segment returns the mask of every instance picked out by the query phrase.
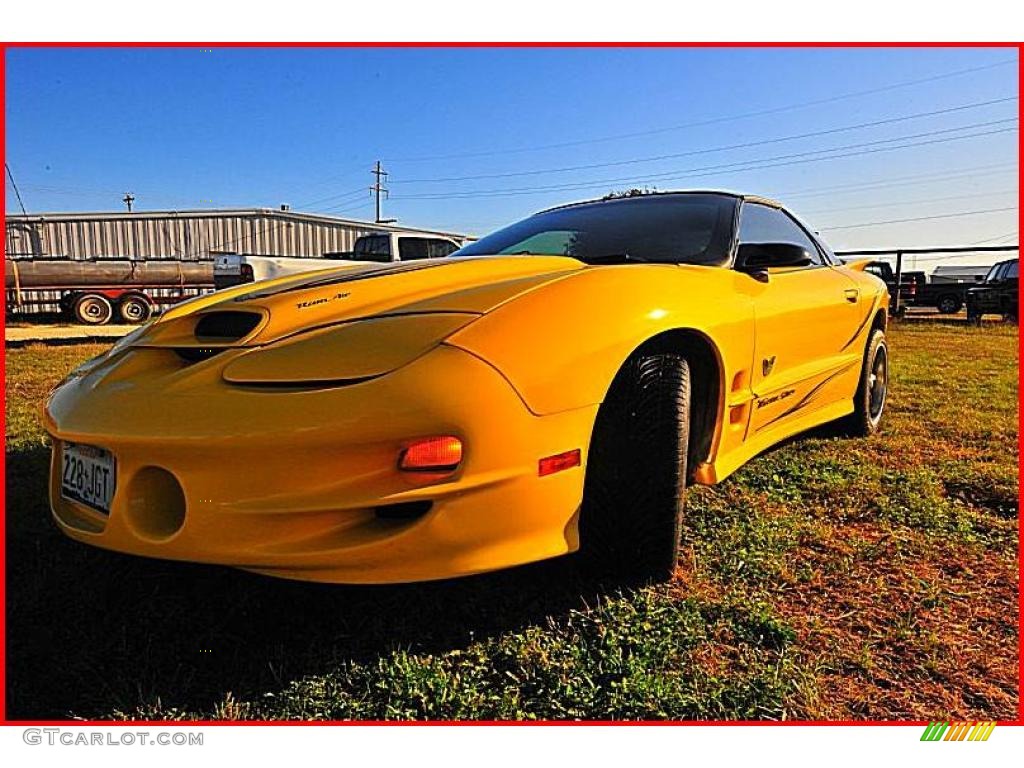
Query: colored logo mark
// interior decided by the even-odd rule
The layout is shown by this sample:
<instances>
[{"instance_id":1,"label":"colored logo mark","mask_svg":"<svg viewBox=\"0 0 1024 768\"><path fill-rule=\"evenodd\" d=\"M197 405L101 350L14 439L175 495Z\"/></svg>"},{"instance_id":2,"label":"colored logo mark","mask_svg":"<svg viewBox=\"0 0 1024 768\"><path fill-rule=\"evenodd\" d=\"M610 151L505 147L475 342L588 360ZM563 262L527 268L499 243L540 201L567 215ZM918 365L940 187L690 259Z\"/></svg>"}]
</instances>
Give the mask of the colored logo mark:
<instances>
[{"instance_id":1,"label":"colored logo mark","mask_svg":"<svg viewBox=\"0 0 1024 768\"><path fill-rule=\"evenodd\" d=\"M921 737L920 741L987 741L996 725L996 721L983 721L979 722L967 721L958 721L954 722L930 722Z\"/></svg>"}]
</instances>

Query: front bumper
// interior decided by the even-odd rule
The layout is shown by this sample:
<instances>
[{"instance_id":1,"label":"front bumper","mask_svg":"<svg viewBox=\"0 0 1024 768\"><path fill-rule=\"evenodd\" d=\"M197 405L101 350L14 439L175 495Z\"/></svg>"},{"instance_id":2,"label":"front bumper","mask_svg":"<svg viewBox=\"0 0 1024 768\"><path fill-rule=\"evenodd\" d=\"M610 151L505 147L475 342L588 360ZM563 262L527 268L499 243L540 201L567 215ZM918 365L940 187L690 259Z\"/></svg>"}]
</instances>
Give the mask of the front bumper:
<instances>
[{"instance_id":1,"label":"front bumper","mask_svg":"<svg viewBox=\"0 0 1024 768\"><path fill-rule=\"evenodd\" d=\"M228 565L282 577L348 583L392 583L444 578L491 570L556 556L577 549L576 517L583 494L583 466L539 478L538 459L580 447L584 466L596 406L540 417L532 415L506 379L490 365L458 348L442 345L402 368L373 380L347 386L285 389L228 385L220 374L237 353L229 350L204 361L185 365L168 349L130 349L112 362L56 388L44 410L44 423L54 442L49 496L57 525L70 537L100 547L143 556ZM108 516L60 496L61 449L66 441L99 446L115 454L118 483ZM466 446L463 462L453 475L443 478L399 472L396 459L406 440L438 434L457 434ZM411 520L379 515L378 508L413 502L430 510Z\"/></svg>"}]
</instances>

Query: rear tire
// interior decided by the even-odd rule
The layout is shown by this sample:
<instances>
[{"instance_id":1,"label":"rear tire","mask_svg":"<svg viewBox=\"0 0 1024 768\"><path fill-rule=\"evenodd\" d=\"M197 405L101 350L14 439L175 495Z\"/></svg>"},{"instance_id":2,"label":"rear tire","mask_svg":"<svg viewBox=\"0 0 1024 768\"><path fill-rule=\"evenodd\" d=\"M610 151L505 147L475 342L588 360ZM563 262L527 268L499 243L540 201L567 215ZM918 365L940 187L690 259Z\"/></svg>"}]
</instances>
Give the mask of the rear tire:
<instances>
[{"instance_id":1,"label":"rear tire","mask_svg":"<svg viewBox=\"0 0 1024 768\"><path fill-rule=\"evenodd\" d=\"M580 523L581 562L591 575L616 577L645 582L667 580L672 576L677 561L685 497L690 404L690 371L687 361L677 354L659 353L632 357L615 378L596 418L588 459Z\"/></svg>"},{"instance_id":2,"label":"rear tire","mask_svg":"<svg viewBox=\"0 0 1024 768\"><path fill-rule=\"evenodd\" d=\"M118 304L118 313L119 317L124 323L131 324L138 324L146 322L152 315L152 306L146 297L140 294L130 294L121 298Z\"/></svg>"},{"instance_id":3,"label":"rear tire","mask_svg":"<svg viewBox=\"0 0 1024 768\"><path fill-rule=\"evenodd\" d=\"M884 332L880 329L876 329L871 332L863 360L860 380L854 399L854 412L841 421L841 431L846 435L852 437L864 437L872 435L878 431L887 401L888 369L888 358L887 345Z\"/></svg>"},{"instance_id":4,"label":"rear tire","mask_svg":"<svg viewBox=\"0 0 1024 768\"><path fill-rule=\"evenodd\" d=\"M962 309L962 302L958 296L950 294L940 297L937 303L937 309L940 314L956 314Z\"/></svg>"},{"instance_id":5,"label":"rear tire","mask_svg":"<svg viewBox=\"0 0 1024 768\"><path fill-rule=\"evenodd\" d=\"M89 325L102 325L108 323L113 315L113 308L109 300L101 294L83 294L74 301L72 307L73 316L79 323Z\"/></svg>"}]
</instances>

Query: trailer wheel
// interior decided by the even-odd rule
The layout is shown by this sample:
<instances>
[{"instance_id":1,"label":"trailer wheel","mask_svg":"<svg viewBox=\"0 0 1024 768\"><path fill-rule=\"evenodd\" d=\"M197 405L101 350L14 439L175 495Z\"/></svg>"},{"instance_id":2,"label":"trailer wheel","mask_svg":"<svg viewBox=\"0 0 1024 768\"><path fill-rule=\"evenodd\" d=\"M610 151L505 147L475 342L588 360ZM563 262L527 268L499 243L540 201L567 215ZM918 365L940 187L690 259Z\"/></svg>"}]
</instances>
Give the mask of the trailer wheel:
<instances>
[{"instance_id":1,"label":"trailer wheel","mask_svg":"<svg viewBox=\"0 0 1024 768\"><path fill-rule=\"evenodd\" d=\"M93 325L102 325L108 323L113 315L113 308L110 302L105 296L98 294L83 294L73 301L72 310L75 319L82 324Z\"/></svg>"},{"instance_id":2,"label":"trailer wheel","mask_svg":"<svg viewBox=\"0 0 1024 768\"><path fill-rule=\"evenodd\" d=\"M129 324L135 324L142 323L148 320L152 314L153 310L152 306L147 297L141 294L128 294L121 298L117 308L120 319Z\"/></svg>"}]
</instances>

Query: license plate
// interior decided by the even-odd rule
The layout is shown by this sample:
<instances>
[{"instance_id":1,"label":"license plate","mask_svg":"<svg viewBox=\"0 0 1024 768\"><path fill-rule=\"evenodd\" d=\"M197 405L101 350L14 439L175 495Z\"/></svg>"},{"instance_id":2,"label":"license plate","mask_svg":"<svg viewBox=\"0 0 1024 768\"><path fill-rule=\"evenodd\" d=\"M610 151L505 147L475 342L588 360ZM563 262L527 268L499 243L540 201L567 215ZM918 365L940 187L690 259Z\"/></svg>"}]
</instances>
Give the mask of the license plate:
<instances>
[{"instance_id":1,"label":"license plate","mask_svg":"<svg viewBox=\"0 0 1024 768\"><path fill-rule=\"evenodd\" d=\"M62 453L61 495L66 499L76 501L104 514L109 514L116 483L116 467L114 457L110 452L94 446L69 443L64 443Z\"/></svg>"}]
</instances>

